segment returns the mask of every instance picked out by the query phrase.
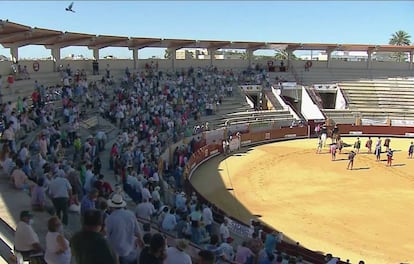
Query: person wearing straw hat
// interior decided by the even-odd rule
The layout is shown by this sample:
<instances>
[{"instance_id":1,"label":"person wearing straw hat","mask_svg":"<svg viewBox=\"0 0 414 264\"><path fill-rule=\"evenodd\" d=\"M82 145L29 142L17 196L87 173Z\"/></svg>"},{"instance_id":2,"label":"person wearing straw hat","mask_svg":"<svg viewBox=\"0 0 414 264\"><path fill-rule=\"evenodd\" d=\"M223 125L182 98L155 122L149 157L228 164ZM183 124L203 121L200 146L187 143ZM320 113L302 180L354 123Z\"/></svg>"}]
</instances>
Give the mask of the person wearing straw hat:
<instances>
[{"instance_id":1,"label":"person wearing straw hat","mask_svg":"<svg viewBox=\"0 0 414 264\"><path fill-rule=\"evenodd\" d=\"M190 257L185 251L189 244L189 241L185 239L176 239L175 242L175 246L172 246L166 249L167 257L164 261L164 264L174 264L178 263L183 264L192 264L192 261Z\"/></svg>"},{"instance_id":2,"label":"person wearing straw hat","mask_svg":"<svg viewBox=\"0 0 414 264\"><path fill-rule=\"evenodd\" d=\"M124 200L122 195L118 194L114 194L111 199L108 200L108 206L111 212L109 216L106 219L106 232L108 241L118 256L120 264L128 264L137 263L139 249L136 246L143 246L142 237L142 232L133 212L125 208L127 204Z\"/></svg>"}]
</instances>

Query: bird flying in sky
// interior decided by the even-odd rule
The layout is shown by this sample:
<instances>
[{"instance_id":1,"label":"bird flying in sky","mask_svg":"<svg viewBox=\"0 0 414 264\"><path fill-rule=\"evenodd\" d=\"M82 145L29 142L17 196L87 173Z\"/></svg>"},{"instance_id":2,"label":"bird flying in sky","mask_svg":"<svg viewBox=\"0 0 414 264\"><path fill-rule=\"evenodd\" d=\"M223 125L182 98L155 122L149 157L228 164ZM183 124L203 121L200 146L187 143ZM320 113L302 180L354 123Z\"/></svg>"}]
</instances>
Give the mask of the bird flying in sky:
<instances>
[{"instance_id":1,"label":"bird flying in sky","mask_svg":"<svg viewBox=\"0 0 414 264\"><path fill-rule=\"evenodd\" d=\"M75 12L72 8L74 3L73 2L64 10L74 12L75 14Z\"/></svg>"}]
</instances>

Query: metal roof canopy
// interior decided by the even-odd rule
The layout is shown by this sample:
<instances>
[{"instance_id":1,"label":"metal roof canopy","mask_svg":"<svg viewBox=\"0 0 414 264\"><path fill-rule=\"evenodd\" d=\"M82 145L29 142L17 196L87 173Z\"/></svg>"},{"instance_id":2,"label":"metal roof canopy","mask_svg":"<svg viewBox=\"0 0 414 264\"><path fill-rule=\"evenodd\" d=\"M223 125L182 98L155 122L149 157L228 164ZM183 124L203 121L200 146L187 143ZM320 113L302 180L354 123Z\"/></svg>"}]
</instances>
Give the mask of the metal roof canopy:
<instances>
[{"instance_id":1,"label":"metal roof canopy","mask_svg":"<svg viewBox=\"0 0 414 264\"><path fill-rule=\"evenodd\" d=\"M0 44L7 48L16 47L20 47L28 45L43 45L47 48L62 48L70 46L86 46L92 49L96 48L98 49L108 47L126 47L130 49L139 49L148 47L177 49L188 48L223 49L244 49L248 50L267 49L275 49L295 51L300 50L354 51L397 52L410 52L414 51L414 46L377 45L367 44L334 44L312 43L289 43L267 42L226 41L214 40L163 39L159 38L146 38L98 35L68 32L64 32L53 30L38 28L34 28L5 20L0 20Z\"/></svg>"}]
</instances>

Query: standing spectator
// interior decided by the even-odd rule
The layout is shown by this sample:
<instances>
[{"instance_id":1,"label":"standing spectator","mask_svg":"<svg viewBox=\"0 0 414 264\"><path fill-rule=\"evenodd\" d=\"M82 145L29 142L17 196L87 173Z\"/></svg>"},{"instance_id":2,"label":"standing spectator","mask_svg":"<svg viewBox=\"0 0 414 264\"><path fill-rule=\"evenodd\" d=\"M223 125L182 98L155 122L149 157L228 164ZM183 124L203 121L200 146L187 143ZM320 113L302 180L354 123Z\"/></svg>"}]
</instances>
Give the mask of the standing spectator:
<instances>
[{"instance_id":1,"label":"standing spectator","mask_svg":"<svg viewBox=\"0 0 414 264\"><path fill-rule=\"evenodd\" d=\"M32 227L33 217L32 213L29 211L22 211L20 214L20 220L17 225L16 230L14 237L14 243L15 251L21 254L24 260L29 260L30 255L42 252L43 250L40 244L38 236L35 232Z\"/></svg>"},{"instance_id":2,"label":"standing spectator","mask_svg":"<svg viewBox=\"0 0 414 264\"><path fill-rule=\"evenodd\" d=\"M331 158L332 161L335 161L336 159L337 145L336 143L332 143L330 146Z\"/></svg>"},{"instance_id":3,"label":"standing spectator","mask_svg":"<svg viewBox=\"0 0 414 264\"><path fill-rule=\"evenodd\" d=\"M212 225L214 221L213 216L213 214L211 208L206 204L204 204L203 207L202 216L202 220L204 224L206 230L211 237L212 228Z\"/></svg>"},{"instance_id":4,"label":"standing spectator","mask_svg":"<svg viewBox=\"0 0 414 264\"><path fill-rule=\"evenodd\" d=\"M31 189L31 201L32 209L35 211L44 211L42 210L46 209L46 195L44 186L44 178L40 178L37 180L37 184Z\"/></svg>"},{"instance_id":5,"label":"standing spectator","mask_svg":"<svg viewBox=\"0 0 414 264\"><path fill-rule=\"evenodd\" d=\"M178 264L176 263L185 264L192 264L192 260L188 254L184 252L185 250L188 246L188 241L184 239L176 239L175 242L175 246L171 247L168 247L166 251L167 258L164 260L164 264Z\"/></svg>"},{"instance_id":6,"label":"standing spectator","mask_svg":"<svg viewBox=\"0 0 414 264\"><path fill-rule=\"evenodd\" d=\"M212 251L206 250L200 250L198 254L199 258L198 259L198 264L214 264L216 259L214 253Z\"/></svg>"},{"instance_id":7,"label":"standing spectator","mask_svg":"<svg viewBox=\"0 0 414 264\"><path fill-rule=\"evenodd\" d=\"M71 254L69 246L69 241L63 236L62 231L62 224L58 217L54 216L49 219L48 224L48 232L46 235L46 240L45 261L49 264L71 264Z\"/></svg>"},{"instance_id":8,"label":"standing spectator","mask_svg":"<svg viewBox=\"0 0 414 264\"><path fill-rule=\"evenodd\" d=\"M257 232L253 232L252 237L247 241L247 245L246 246L251 249L251 250L256 256L256 262L257 262L260 251L263 247L263 243L259 236Z\"/></svg>"},{"instance_id":9,"label":"standing spectator","mask_svg":"<svg viewBox=\"0 0 414 264\"><path fill-rule=\"evenodd\" d=\"M356 153L359 153L361 145L361 140L360 142L359 136L354 144L354 148Z\"/></svg>"},{"instance_id":10,"label":"standing spectator","mask_svg":"<svg viewBox=\"0 0 414 264\"><path fill-rule=\"evenodd\" d=\"M237 247L237 250L235 260L237 263L244 264L252 263L253 259L255 256L253 252L246 246L246 242L244 241L243 240L242 244Z\"/></svg>"},{"instance_id":11,"label":"standing spectator","mask_svg":"<svg viewBox=\"0 0 414 264\"><path fill-rule=\"evenodd\" d=\"M49 187L49 193L56 211L57 216L61 219L63 224L67 227L68 221L68 214L69 200L72 194L72 188L69 182L65 177L64 171L63 173L57 173L54 179L50 182Z\"/></svg>"},{"instance_id":12,"label":"standing spectator","mask_svg":"<svg viewBox=\"0 0 414 264\"><path fill-rule=\"evenodd\" d=\"M271 232L273 233L268 233L266 236L264 245L266 254L268 255L273 254L273 252L276 248L278 240L277 237L277 232L275 231Z\"/></svg>"},{"instance_id":13,"label":"standing spectator","mask_svg":"<svg viewBox=\"0 0 414 264\"><path fill-rule=\"evenodd\" d=\"M408 156L411 160L413 158L414 146L413 140L410 144L408 151Z\"/></svg>"},{"instance_id":14,"label":"standing spectator","mask_svg":"<svg viewBox=\"0 0 414 264\"><path fill-rule=\"evenodd\" d=\"M233 238L229 237L227 240L227 241L221 243L220 246L220 247L224 254L226 260L231 261L233 261L235 256L235 254L233 246L230 244L234 241Z\"/></svg>"},{"instance_id":15,"label":"standing spectator","mask_svg":"<svg viewBox=\"0 0 414 264\"><path fill-rule=\"evenodd\" d=\"M145 247L142 251L139 258L139 263L146 264L163 264L167 256L166 253L166 242L165 237L161 234L157 233L153 235L152 234L149 247ZM183 262L179 262L180 264Z\"/></svg>"},{"instance_id":16,"label":"standing spectator","mask_svg":"<svg viewBox=\"0 0 414 264\"><path fill-rule=\"evenodd\" d=\"M349 160L347 167L347 169L348 169L352 170L353 168L354 159L356 155L357 154L353 151L351 151L348 156L348 160Z\"/></svg>"},{"instance_id":17,"label":"standing spectator","mask_svg":"<svg viewBox=\"0 0 414 264\"><path fill-rule=\"evenodd\" d=\"M380 137L378 137L375 147L375 149L376 161L378 162L380 161L381 151L381 143L382 141Z\"/></svg>"},{"instance_id":18,"label":"standing spectator","mask_svg":"<svg viewBox=\"0 0 414 264\"><path fill-rule=\"evenodd\" d=\"M220 229L219 227L221 241L227 241L227 240L230 236L230 232L228 228L228 221L229 223L227 216L226 218L225 216L224 221L220 226Z\"/></svg>"},{"instance_id":19,"label":"standing spectator","mask_svg":"<svg viewBox=\"0 0 414 264\"><path fill-rule=\"evenodd\" d=\"M191 238L192 242L198 244L200 243L201 235L201 231L200 229L202 217L201 209L201 205L200 204L196 204L195 210L189 215L189 217L191 221Z\"/></svg>"},{"instance_id":20,"label":"standing spectator","mask_svg":"<svg viewBox=\"0 0 414 264\"><path fill-rule=\"evenodd\" d=\"M111 211L105 222L107 238L110 244L118 256L120 264L134 264L137 262L138 246L142 246L142 233L135 216L132 212L124 208L127 206L121 194L114 194L110 200L108 200L108 206Z\"/></svg>"},{"instance_id":21,"label":"standing spectator","mask_svg":"<svg viewBox=\"0 0 414 264\"><path fill-rule=\"evenodd\" d=\"M156 212L156 211L153 204L146 199L143 199L141 203L138 204L135 210L135 214L137 218L144 219L150 221L151 221L152 216L154 216Z\"/></svg>"},{"instance_id":22,"label":"standing spectator","mask_svg":"<svg viewBox=\"0 0 414 264\"><path fill-rule=\"evenodd\" d=\"M72 254L77 264L118 264L118 262L115 254L112 250L109 244L102 234L100 233L103 222L102 212L98 210L87 210L84 215L82 221L83 226L81 231L78 232L71 238L70 243Z\"/></svg>"},{"instance_id":23,"label":"standing spectator","mask_svg":"<svg viewBox=\"0 0 414 264\"><path fill-rule=\"evenodd\" d=\"M96 208L96 203L99 193L97 189L93 188L89 193L82 198L80 208L81 215L83 216L83 215L87 210Z\"/></svg>"},{"instance_id":24,"label":"standing spectator","mask_svg":"<svg viewBox=\"0 0 414 264\"><path fill-rule=\"evenodd\" d=\"M391 166L390 167L392 166L393 155L393 151L390 147L387 152L387 166Z\"/></svg>"},{"instance_id":25,"label":"standing spectator","mask_svg":"<svg viewBox=\"0 0 414 264\"><path fill-rule=\"evenodd\" d=\"M176 229L177 225L177 218L175 214L175 208L171 208L168 212L168 207L164 207L166 208L167 212L164 217L161 224L162 229L166 231L172 231Z\"/></svg>"},{"instance_id":26,"label":"standing spectator","mask_svg":"<svg viewBox=\"0 0 414 264\"><path fill-rule=\"evenodd\" d=\"M369 155L371 152L372 154L372 141L371 137L368 137L368 139L365 145L367 147Z\"/></svg>"},{"instance_id":27,"label":"standing spectator","mask_svg":"<svg viewBox=\"0 0 414 264\"><path fill-rule=\"evenodd\" d=\"M386 151L387 153L390 147L390 140L391 142L390 138L386 138L384 141L384 146L386 147Z\"/></svg>"}]
</instances>

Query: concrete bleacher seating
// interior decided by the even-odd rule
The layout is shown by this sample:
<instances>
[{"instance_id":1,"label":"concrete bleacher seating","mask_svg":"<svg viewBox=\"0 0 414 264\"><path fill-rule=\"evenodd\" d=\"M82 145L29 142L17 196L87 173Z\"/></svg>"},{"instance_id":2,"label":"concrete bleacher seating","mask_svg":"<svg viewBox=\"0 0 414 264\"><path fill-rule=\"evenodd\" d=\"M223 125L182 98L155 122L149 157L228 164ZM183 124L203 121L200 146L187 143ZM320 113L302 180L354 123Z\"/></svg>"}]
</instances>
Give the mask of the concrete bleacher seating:
<instances>
[{"instance_id":1,"label":"concrete bleacher seating","mask_svg":"<svg viewBox=\"0 0 414 264\"><path fill-rule=\"evenodd\" d=\"M322 111L325 115L328 118L334 121L335 124L354 124L356 120L356 117L359 116L359 113L354 112L348 109L322 109Z\"/></svg>"},{"instance_id":2,"label":"concrete bleacher seating","mask_svg":"<svg viewBox=\"0 0 414 264\"><path fill-rule=\"evenodd\" d=\"M414 81L406 79L383 79L379 80L365 80L349 82L341 82L338 85L343 92L348 102L349 110L360 113L361 117L391 118L400 119L414 119Z\"/></svg>"},{"instance_id":3,"label":"concrete bleacher seating","mask_svg":"<svg viewBox=\"0 0 414 264\"><path fill-rule=\"evenodd\" d=\"M304 71L304 69L296 69L297 76L302 84L307 85L311 85L317 83L332 83L346 81L351 81L367 79L369 80L382 78L385 79L389 77L412 76L412 71L408 70L401 70L379 69L355 68L319 68L313 67L308 71Z\"/></svg>"},{"instance_id":4,"label":"concrete bleacher seating","mask_svg":"<svg viewBox=\"0 0 414 264\"><path fill-rule=\"evenodd\" d=\"M286 110L267 110L263 111L259 111L237 112L228 114L223 117L223 122L218 126L223 127L227 123L228 125L245 124L249 124L265 122L273 122L282 126L286 125L286 124L290 125L294 119L294 118L290 112Z\"/></svg>"}]
</instances>

